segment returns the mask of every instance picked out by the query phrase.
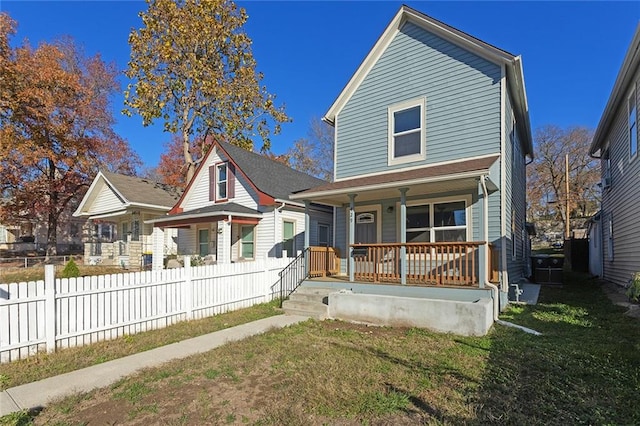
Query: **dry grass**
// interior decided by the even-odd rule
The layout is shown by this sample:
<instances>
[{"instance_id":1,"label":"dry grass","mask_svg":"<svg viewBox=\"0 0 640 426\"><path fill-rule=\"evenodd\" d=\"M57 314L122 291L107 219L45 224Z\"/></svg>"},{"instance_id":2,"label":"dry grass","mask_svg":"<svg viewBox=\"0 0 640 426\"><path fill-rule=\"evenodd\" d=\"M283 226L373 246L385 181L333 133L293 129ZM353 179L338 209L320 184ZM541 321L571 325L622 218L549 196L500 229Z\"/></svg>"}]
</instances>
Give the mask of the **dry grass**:
<instances>
[{"instance_id":1,"label":"dry grass","mask_svg":"<svg viewBox=\"0 0 640 426\"><path fill-rule=\"evenodd\" d=\"M75 395L53 404L32 419L25 414L10 418L15 423L32 421L36 424L175 424L338 425L469 424L550 425L585 424L640 424L640 413L635 402L640 388L640 321L622 315L624 311L607 300L597 282L570 275L564 288L544 288L537 306L514 306L503 315L504 319L541 331L543 336L534 336L513 328L495 326L489 335L481 338L466 338L415 329L368 327L338 322L308 322L225 345L213 351L168 363L161 367L142 371L111 386L87 394Z\"/></svg>"},{"instance_id":2,"label":"dry grass","mask_svg":"<svg viewBox=\"0 0 640 426\"><path fill-rule=\"evenodd\" d=\"M33 281L44 280L44 265L39 265L26 268L10 267L0 267L0 283L16 283ZM100 266L78 265L80 272L80 276L85 276L102 275L123 273L130 272L118 266ZM56 277L59 277L65 265L56 265Z\"/></svg>"},{"instance_id":3,"label":"dry grass","mask_svg":"<svg viewBox=\"0 0 640 426\"><path fill-rule=\"evenodd\" d=\"M169 363L160 368L147 370L105 389L58 404L36 418L36 424L87 422L91 424L150 424L162 419L165 424L213 424L236 423L289 425L312 424L358 424L362 423L413 424L435 419L467 421L474 418L476 407L471 400L479 385L489 349L477 344L490 344L489 338L469 340L412 329L367 327L331 321L309 322L227 345L208 353Z\"/></svg>"},{"instance_id":4,"label":"dry grass","mask_svg":"<svg viewBox=\"0 0 640 426\"><path fill-rule=\"evenodd\" d=\"M42 353L24 360L0 364L0 390L26 383L39 380L89 366L101 363L176 342L282 313L277 307L279 302L275 301L270 303L257 305L250 308L235 311L199 320L181 322L172 326L133 335L127 335L117 339L95 343L91 345L65 349L52 354Z\"/></svg>"}]
</instances>

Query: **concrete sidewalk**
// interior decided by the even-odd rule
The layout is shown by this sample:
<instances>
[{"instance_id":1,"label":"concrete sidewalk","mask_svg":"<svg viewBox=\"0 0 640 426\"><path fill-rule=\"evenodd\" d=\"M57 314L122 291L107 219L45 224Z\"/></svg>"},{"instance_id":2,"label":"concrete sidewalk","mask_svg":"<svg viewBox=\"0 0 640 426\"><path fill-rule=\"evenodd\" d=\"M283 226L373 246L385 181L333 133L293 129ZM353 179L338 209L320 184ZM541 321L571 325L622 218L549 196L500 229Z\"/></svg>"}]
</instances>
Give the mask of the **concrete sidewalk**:
<instances>
[{"instance_id":1,"label":"concrete sidewalk","mask_svg":"<svg viewBox=\"0 0 640 426\"><path fill-rule=\"evenodd\" d=\"M212 350L229 342L236 341L274 329L281 328L307 320L306 316L278 315L179 342L111 361L78 370L57 376L7 389L0 394L0 417L22 410L38 409L47 405L50 401L79 392L87 392L97 388L105 387L141 369L158 366L169 361Z\"/></svg>"}]
</instances>

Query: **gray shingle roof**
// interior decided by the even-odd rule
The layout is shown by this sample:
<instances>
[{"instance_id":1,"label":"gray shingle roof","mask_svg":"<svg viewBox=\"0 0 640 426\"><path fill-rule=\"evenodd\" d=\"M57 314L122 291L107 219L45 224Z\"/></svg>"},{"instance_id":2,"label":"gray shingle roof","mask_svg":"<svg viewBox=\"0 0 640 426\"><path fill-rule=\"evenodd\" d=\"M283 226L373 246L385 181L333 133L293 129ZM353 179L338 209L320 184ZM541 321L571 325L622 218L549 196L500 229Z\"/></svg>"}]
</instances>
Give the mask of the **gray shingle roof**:
<instances>
[{"instance_id":1,"label":"gray shingle roof","mask_svg":"<svg viewBox=\"0 0 640 426\"><path fill-rule=\"evenodd\" d=\"M154 205L159 206L164 206L168 208L172 208L180 197L182 190L169 185L156 182L148 179L123 175L104 171L102 173L108 181L129 203Z\"/></svg>"},{"instance_id":2,"label":"gray shingle roof","mask_svg":"<svg viewBox=\"0 0 640 426\"><path fill-rule=\"evenodd\" d=\"M285 165L264 156L224 142L219 142L219 146L228 153L232 160L260 191L269 195L274 198L288 200L290 194L298 192L327 183L327 182L291 168Z\"/></svg>"},{"instance_id":3,"label":"gray shingle roof","mask_svg":"<svg viewBox=\"0 0 640 426\"><path fill-rule=\"evenodd\" d=\"M182 213L173 214L165 218L168 219L178 219L184 216L189 216L212 213L232 213L250 215L262 215L259 211L250 208L233 202L227 202L229 203L216 204L182 212Z\"/></svg>"}]
</instances>

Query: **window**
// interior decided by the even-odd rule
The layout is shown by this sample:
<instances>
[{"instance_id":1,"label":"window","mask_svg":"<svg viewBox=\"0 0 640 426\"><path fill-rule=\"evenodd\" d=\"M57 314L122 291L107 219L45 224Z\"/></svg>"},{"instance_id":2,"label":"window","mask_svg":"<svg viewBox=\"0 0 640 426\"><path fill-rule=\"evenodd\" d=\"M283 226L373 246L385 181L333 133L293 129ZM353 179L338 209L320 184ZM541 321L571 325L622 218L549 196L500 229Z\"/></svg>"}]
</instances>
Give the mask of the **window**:
<instances>
[{"instance_id":1,"label":"window","mask_svg":"<svg viewBox=\"0 0 640 426\"><path fill-rule=\"evenodd\" d=\"M121 228L122 232L120 240L125 241L129 240L128 239L129 229L129 222L124 222L121 224Z\"/></svg>"},{"instance_id":2,"label":"window","mask_svg":"<svg viewBox=\"0 0 640 426\"><path fill-rule=\"evenodd\" d=\"M636 91L635 87L628 99L628 123L629 145L629 149L630 157L632 158L636 156L638 151L638 139L637 116L637 110Z\"/></svg>"},{"instance_id":3,"label":"window","mask_svg":"<svg viewBox=\"0 0 640 426\"><path fill-rule=\"evenodd\" d=\"M389 164L395 164L421 160L425 158L425 100L421 99L403 103L388 108L389 144Z\"/></svg>"},{"instance_id":4,"label":"window","mask_svg":"<svg viewBox=\"0 0 640 426\"><path fill-rule=\"evenodd\" d=\"M295 223L290 221L283 221L283 250L287 252L287 256L291 258L291 257L295 257Z\"/></svg>"},{"instance_id":5,"label":"window","mask_svg":"<svg viewBox=\"0 0 640 426\"><path fill-rule=\"evenodd\" d=\"M601 186L603 190L609 188L611 185L611 162L608 148L604 153L602 157L602 179Z\"/></svg>"},{"instance_id":6,"label":"window","mask_svg":"<svg viewBox=\"0 0 640 426\"><path fill-rule=\"evenodd\" d=\"M7 241L7 231L5 226L0 225L0 243L6 243Z\"/></svg>"},{"instance_id":7,"label":"window","mask_svg":"<svg viewBox=\"0 0 640 426\"><path fill-rule=\"evenodd\" d=\"M140 241L140 221L138 218L134 218L131 223L131 232L132 236L131 241Z\"/></svg>"},{"instance_id":8,"label":"window","mask_svg":"<svg viewBox=\"0 0 640 426\"><path fill-rule=\"evenodd\" d=\"M613 226L612 219L609 219L608 226L608 235L607 246L607 250L608 260L613 261L614 252L613 251Z\"/></svg>"},{"instance_id":9,"label":"window","mask_svg":"<svg viewBox=\"0 0 640 426\"><path fill-rule=\"evenodd\" d=\"M411 206L407 207L406 226L406 242L459 242L467 240L467 230L466 205L465 201L454 201L456 202L437 203Z\"/></svg>"},{"instance_id":10,"label":"window","mask_svg":"<svg viewBox=\"0 0 640 426\"><path fill-rule=\"evenodd\" d=\"M198 229L198 249L199 247L198 253L200 257L204 257L209 255L209 229Z\"/></svg>"},{"instance_id":11,"label":"window","mask_svg":"<svg viewBox=\"0 0 640 426\"><path fill-rule=\"evenodd\" d=\"M75 238L79 237L79 224L74 222L69 224L69 233L70 237ZM2 239L2 231L0 226L0 242L2 242L1 237Z\"/></svg>"},{"instance_id":12,"label":"window","mask_svg":"<svg viewBox=\"0 0 640 426\"><path fill-rule=\"evenodd\" d=\"M227 184L228 180L227 173L227 164L225 163L220 164L216 165L216 200L220 200L227 199Z\"/></svg>"},{"instance_id":13,"label":"window","mask_svg":"<svg viewBox=\"0 0 640 426\"><path fill-rule=\"evenodd\" d=\"M241 257L245 259L254 259L254 232L255 226L251 225L249 226L241 226Z\"/></svg>"},{"instance_id":14,"label":"window","mask_svg":"<svg viewBox=\"0 0 640 426\"><path fill-rule=\"evenodd\" d=\"M325 224L318 224L318 235L317 242L319 246L324 247L328 247L329 245L329 226Z\"/></svg>"}]
</instances>

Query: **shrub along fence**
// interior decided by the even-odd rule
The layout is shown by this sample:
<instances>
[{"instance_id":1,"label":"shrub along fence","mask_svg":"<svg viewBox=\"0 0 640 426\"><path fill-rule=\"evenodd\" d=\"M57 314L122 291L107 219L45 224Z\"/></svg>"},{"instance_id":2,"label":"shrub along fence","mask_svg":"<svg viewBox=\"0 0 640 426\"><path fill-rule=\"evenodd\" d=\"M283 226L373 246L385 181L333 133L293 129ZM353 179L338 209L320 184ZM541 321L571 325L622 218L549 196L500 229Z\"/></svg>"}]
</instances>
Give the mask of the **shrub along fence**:
<instances>
[{"instance_id":1,"label":"shrub along fence","mask_svg":"<svg viewBox=\"0 0 640 426\"><path fill-rule=\"evenodd\" d=\"M73 347L167 326L181 321L202 318L270 301L279 296L278 273L292 260L270 258L252 262L190 267L190 258L185 258L185 268L72 278L55 279L53 265L45 266L45 280L25 283L0 284L0 362L8 362L27 357L41 351L52 352L60 348Z\"/></svg>"}]
</instances>

